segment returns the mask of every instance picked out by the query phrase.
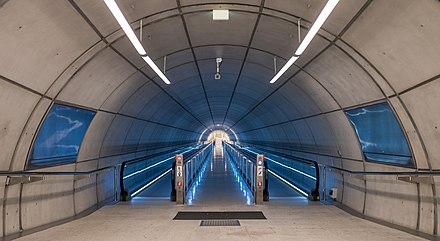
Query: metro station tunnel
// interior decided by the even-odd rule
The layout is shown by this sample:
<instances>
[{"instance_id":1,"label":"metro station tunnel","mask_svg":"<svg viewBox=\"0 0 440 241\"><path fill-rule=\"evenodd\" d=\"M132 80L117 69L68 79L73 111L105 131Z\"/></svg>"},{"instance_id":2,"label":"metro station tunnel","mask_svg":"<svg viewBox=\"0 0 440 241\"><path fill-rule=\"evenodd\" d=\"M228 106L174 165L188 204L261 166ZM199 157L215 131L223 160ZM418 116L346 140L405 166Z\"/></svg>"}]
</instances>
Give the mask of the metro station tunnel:
<instances>
[{"instance_id":1,"label":"metro station tunnel","mask_svg":"<svg viewBox=\"0 0 440 241\"><path fill-rule=\"evenodd\" d=\"M2 240L347 240L439 240L440 142L440 1L434 0L122 0L0 0L0 235Z\"/></svg>"}]
</instances>

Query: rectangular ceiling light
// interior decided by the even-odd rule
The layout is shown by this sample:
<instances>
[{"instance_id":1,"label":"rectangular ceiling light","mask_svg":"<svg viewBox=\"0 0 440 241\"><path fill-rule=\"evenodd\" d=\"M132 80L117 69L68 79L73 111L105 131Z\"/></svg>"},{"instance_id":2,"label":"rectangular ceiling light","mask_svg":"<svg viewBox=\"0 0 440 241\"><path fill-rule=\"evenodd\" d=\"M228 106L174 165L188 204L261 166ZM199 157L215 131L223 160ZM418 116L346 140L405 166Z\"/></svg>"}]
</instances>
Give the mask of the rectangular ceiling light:
<instances>
[{"instance_id":1,"label":"rectangular ceiling light","mask_svg":"<svg viewBox=\"0 0 440 241\"><path fill-rule=\"evenodd\" d=\"M312 26L299 46L295 53L283 67L274 77L270 82L271 83L275 83L293 64L300 56L303 53L324 23L336 6L338 4L339 0L329 0Z\"/></svg>"},{"instance_id":2,"label":"rectangular ceiling light","mask_svg":"<svg viewBox=\"0 0 440 241\"><path fill-rule=\"evenodd\" d=\"M145 61L154 71L166 84L170 84L170 81L168 79L147 54L145 50L139 40L136 36L133 30L114 0L103 0L125 33L126 35L137 51Z\"/></svg>"},{"instance_id":3,"label":"rectangular ceiling light","mask_svg":"<svg viewBox=\"0 0 440 241\"><path fill-rule=\"evenodd\" d=\"M213 20L229 20L229 10L213 10Z\"/></svg>"}]
</instances>

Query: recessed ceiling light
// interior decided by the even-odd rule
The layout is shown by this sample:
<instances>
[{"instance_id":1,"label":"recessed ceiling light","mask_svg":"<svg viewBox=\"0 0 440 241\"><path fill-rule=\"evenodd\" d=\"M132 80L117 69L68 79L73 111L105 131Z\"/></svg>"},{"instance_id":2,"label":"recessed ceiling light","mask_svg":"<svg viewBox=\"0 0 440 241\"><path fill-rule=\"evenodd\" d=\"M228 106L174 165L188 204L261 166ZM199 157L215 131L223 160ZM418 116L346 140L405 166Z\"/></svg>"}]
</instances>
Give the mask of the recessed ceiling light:
<instances>
[{"instance_id":1,"label":"recessed ceiling light","mask_svg":"<svg viewBox=\"0 0 440 241\"><path fill-rule=\"evenodd\" d=\"M213 10L213 20L218 20L222 21L229 20L229 10Z\"/></svg>"}]
</instances>

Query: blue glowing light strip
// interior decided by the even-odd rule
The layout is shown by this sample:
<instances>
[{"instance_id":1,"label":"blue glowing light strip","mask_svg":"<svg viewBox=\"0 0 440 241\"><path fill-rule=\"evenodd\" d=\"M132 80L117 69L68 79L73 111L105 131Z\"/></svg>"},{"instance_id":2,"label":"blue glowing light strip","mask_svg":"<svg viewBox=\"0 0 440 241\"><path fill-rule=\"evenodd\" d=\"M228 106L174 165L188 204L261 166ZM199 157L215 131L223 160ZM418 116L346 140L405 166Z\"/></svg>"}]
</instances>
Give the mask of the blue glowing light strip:
<instances>
[{"instance_id":1,"label":"blue glowing light strip","mask_svg":"<svg viewBox=\"0 0 440 241\"><path fill-rule=\"evenodd\" d=\"M277 174L269 169L268 170L269 174L270 173L279 179L286 184L302 194L307 197L308 197L308 194L288 181Z\"/></svg>"},{"instance_id":2,"label":"blue glowing light strip","mask_svg":"<svg viewBox=\"0 0 440 241\"><path fill-rule=\"evenodd\" d=\"M144 186L132 194L131 193L131 197L135 196L136 195L144 190L150 186L155 182L170 172L171 172L172 168L169 169L165 172L159 176L155 178L155 179L148 183Z\"/></svg>"},{"instance_id":3,"label":"blue glowing light strip","mask_svg":"<svg viewBox=\"0 0 440 241\"><path fill-rule=\"evenodd\" d=\"M291 167L276 161L268 157L264 157L274 163L279 165L283 167L291 170L301 174L312 179L316 181L317 179L314 177L308 174ZM259 154L257 153L252 151L247 148L243 148L255 154Z\"/></svg>"},{"instance_id":4,"label":"blue glowing light strip","mask_svg":"<svg viewBox=\"0 0 440 241\"><path fill-rule=\"evenodd\" d=\"M152 165L140 170L128 175L123 177L123 180L125 180L125 179L133 176L148 170L167 161L171 160L175 157L173 156L171 157L166 159L162 161L156 163ZM194 149L195 148L192 148L182 153L183 154L184 154Z\"/></svg>"}]
</instances>

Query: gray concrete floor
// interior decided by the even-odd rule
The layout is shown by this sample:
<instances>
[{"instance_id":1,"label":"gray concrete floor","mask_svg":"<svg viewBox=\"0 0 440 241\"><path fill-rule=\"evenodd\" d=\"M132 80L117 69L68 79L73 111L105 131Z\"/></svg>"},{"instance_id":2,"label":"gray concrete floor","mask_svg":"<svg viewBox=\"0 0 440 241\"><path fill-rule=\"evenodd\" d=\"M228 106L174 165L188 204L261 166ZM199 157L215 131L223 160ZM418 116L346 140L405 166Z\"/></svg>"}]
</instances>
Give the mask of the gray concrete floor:
<instances>
[{"instance_id":1,"label":"gray concrete floor","mask_svg":"<svg viewBox=\"0 0 440 241\"><path fill-rule=\"evenodd\" d=\"M320 240L358 240L385 241L400 240L425 240L418 237L355 217L334 206L327 206L320 203L312 202L297 198L272 200L263 206L235 205L217 207L212 205L200 207L196 206L177 206L169 201L139 198L129 203L122 203L104 207L92 214L81 219L20 238L19 240L70 240L74 241L95 240L182 240L201 240L205 241L224 240ZM172 221L178 211L200 211L240 211L262 210L268 220L241 220L241 227L199 227L200 221Z\"/></svg>"},{"instance_id":2,"label":"gray concrete floor","mask_svg":"<svg viewBox=\"0 0 440 241\"><path fill-rule=\"evenodd\" d=\"M212 159L207 163L205 171L195 186L195 190L190 190L188 198L191 199L191 205L183 206L177 206L168 200L167 191L158 195L141 195L130 202L106 206L84 218L20 238L19 240L45 241L54 240L70 240L74 241L95 240L109 241L114 240L201 240L205 241L226 240L302 240L332 240L336 241L351 240L362 241L425 240L415 236L355 217L334 206L326 205L316 202L310 202L294 193L290 194L280 183L276 184L277 179L272 181L275 186L274 194L278 193L278 197L273 198L262 206L249 205L249 194L247 188L241 184L231 165L218 157ZM268 220L240 220L242 226L236 227L199 227L200 221L176 221L172 220L178 211L262 211ZM158 183L158 185L168 185L169 179ZM227 174L220 175L220 169ZM212 193L215 189L219 193Z\"/></svg>"}]
</instances>

